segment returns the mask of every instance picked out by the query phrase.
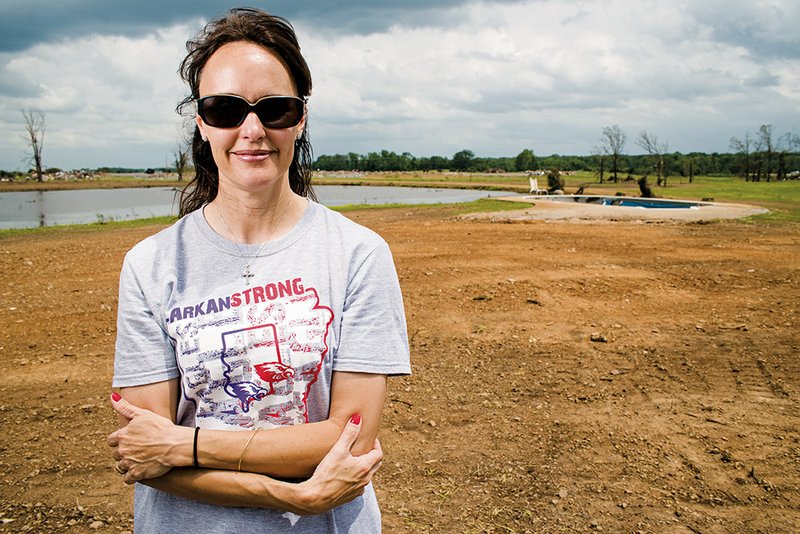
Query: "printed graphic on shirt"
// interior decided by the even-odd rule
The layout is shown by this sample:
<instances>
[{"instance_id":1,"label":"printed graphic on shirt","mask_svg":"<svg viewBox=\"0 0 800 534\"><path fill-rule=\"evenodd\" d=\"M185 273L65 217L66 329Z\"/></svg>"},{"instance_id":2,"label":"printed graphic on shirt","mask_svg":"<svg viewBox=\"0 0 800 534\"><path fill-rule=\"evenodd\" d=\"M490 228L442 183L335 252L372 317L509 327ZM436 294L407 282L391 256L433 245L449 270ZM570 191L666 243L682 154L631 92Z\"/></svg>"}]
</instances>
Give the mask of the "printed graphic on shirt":
<instances>
[{"instance_id":1,"label":"printed graphic on shirt","mask_svg":"<svg viewBox=\"0 0 800 534\"><path fill-rule=\"evenodd\" d=\"M308 422L308 395L317 379L328 350L327 336L333 313L329 307L320 304L316 289L304 287L300 278L279 283L253 287L225 298L214 298L193 306L177 307L171 310L168 323L171 337L176 341L176 352L182 372L184 395L195 402L198 424L207 428L223 428L230 425L245 427L265 427Z\"/></svg>"}]
</instances>

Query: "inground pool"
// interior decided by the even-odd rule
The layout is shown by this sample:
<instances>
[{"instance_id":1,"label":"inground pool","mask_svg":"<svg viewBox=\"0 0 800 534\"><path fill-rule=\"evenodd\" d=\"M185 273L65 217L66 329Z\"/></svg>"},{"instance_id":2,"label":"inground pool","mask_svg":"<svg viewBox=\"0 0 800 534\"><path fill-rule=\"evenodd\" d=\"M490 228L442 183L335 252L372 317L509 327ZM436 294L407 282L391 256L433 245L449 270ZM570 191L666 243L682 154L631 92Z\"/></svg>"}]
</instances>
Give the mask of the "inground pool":
<instances>
[{"instance_id":1,"label":"inground pool","mask_svg":"<svg viewBox=\"0 0 800 534\"><path fill-rule=\"evenodd\" d=\"M704 202L669 199L635 197L613 196L579 195L551 195L547 196L526 197L560 202L573 202L609 206L636 207L650 209L691 209L711 205L710 203Z\"/></svg>"}]
</instances>

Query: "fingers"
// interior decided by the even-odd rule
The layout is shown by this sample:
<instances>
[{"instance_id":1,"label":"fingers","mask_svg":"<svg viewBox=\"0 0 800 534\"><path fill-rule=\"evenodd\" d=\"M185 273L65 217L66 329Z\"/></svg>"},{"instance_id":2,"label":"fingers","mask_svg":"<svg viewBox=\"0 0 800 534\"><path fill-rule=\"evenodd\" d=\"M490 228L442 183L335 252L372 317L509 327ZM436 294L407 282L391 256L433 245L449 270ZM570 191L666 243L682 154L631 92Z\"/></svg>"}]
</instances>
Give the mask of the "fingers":
<instances>
[{"instance_id":1,"label":"fingers","mask_svg":"<svg viewBox=\"0 0 800 534\"><path fill-rule=\"evenodd\" d=\"M350 419L346 425L334 447L349 451L357 439L361 429L361 418L359 414L355 414Z\"/></svg>"},{"instance_id":2,"label":"fingers","mask_svg":"<svg viewBox=\"0 0 800 534\"><path fill-rule=\"evenodd\" d=\"M118 431L115 431L109 435L107 439L107 443L109 447L116 448L119 444L118 435L117 437Z\"/></svg>"},{"instance_id":3,"label":"fingers","mask_svg":"<svg viewBox=\"0 0 800 534\"><path fill-rule=\"evenodd\" d=\"M111 394L111 403L112 407L117 413L130 420L137 416L143 415L150 412L147 410L139 408L122 398L116 391Z\"/></svg>"},{"instance_id":4,"label":"fingers","mask_svg":"<svg viewBox=\"0 0 800 534\"><path fill-rule=\"evenodd\" d=\"M384 455L379 441L376 437L372 450L358 457L360 459L367 465L375 466L379 466L383 459ZM376 468L373 470L377 470L377 467Z\"/></svg>"},{"instance_id":5,"label":"fingers","mask_svg":"<svg viewBox=\"0 0 800 534\"><path fill-rule=\"evenodd\" d=\"M114 465L114 469L118 474L122 476L122 481L126 484L131 484L137 481L130 471L129 466L126 465L124 461L117 461Z\"/></svg>"}]
</instances>

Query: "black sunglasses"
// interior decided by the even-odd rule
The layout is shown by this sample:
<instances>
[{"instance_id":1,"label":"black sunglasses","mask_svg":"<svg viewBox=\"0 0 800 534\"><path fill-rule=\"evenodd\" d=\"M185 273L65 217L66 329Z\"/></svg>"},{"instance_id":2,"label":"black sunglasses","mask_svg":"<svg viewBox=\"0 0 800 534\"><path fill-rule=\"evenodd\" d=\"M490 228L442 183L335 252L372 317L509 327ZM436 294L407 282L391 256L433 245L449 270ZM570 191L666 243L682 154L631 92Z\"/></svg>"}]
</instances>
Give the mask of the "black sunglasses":
<instances>
[{"instance_id":1,"label":"black sunglasses","mask_svg":"<svg viewBox=\"0 0 800 534\"><path fill-rule=\"evenodd\" d=\"M221 128L232 128L240 126L250 112L255 112L264 127L272 129L283 129L295 126L300 122L304 114L305 106L305 100L292 96L269 96L259 99L255 104L251 104L242 97L234 95L210 95L197 99L197 105L198 113L204 123L212 127Z\"/></svg>"}]
</instances>

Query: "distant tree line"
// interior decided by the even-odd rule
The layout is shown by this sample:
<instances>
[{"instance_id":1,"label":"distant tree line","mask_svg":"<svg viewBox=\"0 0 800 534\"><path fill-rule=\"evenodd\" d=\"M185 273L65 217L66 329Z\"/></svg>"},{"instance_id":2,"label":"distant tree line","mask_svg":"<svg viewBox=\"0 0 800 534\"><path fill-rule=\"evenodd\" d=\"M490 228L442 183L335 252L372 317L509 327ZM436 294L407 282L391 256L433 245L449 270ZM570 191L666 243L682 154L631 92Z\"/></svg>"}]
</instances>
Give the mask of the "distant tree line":
<instances>
[{"instance_id":1,"label":"distant tree line","mask_svg":"<svg viewBox=\"0 0 800 534\"><path fill-rule=\"evenodd\" d=\"M564 155L536 156L532 149L525 149L514 157L477 157L471 150L461 150L449 158L443 156L417 157L407 152L400 154L385 150L364 155L354 153L319 156L314 165L316 169L326 171L415 171L506 172L542 170L577 171L589 171L595 173L601 182L606 180L615 181L641 176L642 185L646 185L648 176L655 175L658 186L667 186L669 176L685 177L691 182L695 175L738 175L747 180L764 181L798 178L800 167L800 137L794 134L775 135L771 125L762 125L756 134L747 133L743 139L734 137L730 141L731 153L670 152L668 142L649 132L643 130L635 140L635 144L644 150L645 154L631 155L625 153L627 135L618 125L603 127L599 144L590 155Z\"/></svg>"},{"instance_id":2,"label":"distant tree line","mask_svg":"<svg viewBox=\"0 0 800 534\"><path fill-rule=\"evenodd\" d=\"M536 170L587 171L598 174L601 180L614 180L613 170L617 179L643 175L652 175L657 177L659 185L666 185L666 176L692 177L698 175L744 175L744 169L751 178L756 169L760 169L762 178L766 180L766 168L771 167L773 180L779 176L775 171L780 167L783 171L781 178L786 177L790 171L800 170L800 155L798 149L772 154L767 164L767 157L751 147L749 153L710 153L694 152L685 154L665 150L666 144L648 133L647 138L651 145L652 154L630 155L619 152L616 156L598 151L590 155L562 155L536 156L530 148L513 157L477 157L471 150L462 150L449 157L440 156L418 157L406 152L402 154L384 150L363 155L354 153L318 156L313 168L323 171L453 171L482 173L530 171Z\"/></svg>"}]
</instances>

